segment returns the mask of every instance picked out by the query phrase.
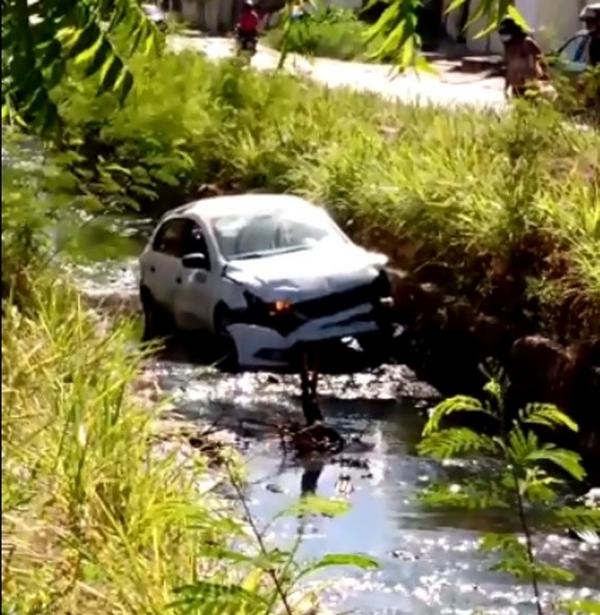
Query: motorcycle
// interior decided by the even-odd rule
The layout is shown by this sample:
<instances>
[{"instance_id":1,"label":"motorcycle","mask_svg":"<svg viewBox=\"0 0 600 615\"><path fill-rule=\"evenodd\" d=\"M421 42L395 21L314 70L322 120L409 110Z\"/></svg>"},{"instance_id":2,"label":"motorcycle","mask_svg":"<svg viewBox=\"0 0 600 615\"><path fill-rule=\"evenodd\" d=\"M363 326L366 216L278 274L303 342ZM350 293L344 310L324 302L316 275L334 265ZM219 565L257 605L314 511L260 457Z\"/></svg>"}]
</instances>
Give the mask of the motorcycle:
<instances>
[{"instance_id":1,"label":"motorcycle","mask_svg":"<svg viewBox=\"0 0 600 615\"><path fill-rule=\"evenodd\" d=\"M250 36L243 34L238 31L236 33L236 38L237 56L240 57L246 58L249 63L252 57L256 54L258 41L258 35Z\"/></svg>"}]
</instances>

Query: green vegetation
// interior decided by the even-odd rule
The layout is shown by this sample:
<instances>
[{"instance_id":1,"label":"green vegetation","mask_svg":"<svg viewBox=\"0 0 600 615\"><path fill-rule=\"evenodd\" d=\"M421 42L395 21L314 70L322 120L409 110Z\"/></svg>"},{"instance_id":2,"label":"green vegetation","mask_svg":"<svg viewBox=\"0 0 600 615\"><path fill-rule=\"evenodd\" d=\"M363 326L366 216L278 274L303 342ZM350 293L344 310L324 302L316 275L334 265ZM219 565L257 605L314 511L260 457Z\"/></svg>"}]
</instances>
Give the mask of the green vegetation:
<instances>
[{"instance_id":1,"label":"green vegetation","mask_svg":"<svg viewBox=\"0 0 600 615\"><path fill-rule=\"evenodd\" d=\"M2 117L36 129L40 134L60 136L61 120L54 99L55 90L64 80L69 68L76 66L82 69L80 78L99 76L98 93L109 92L116 93L123 102L135 82L127 62L130 55L140 49L147 56L164 45L164 40L155 27L146 17L137 0L92 0L76 3L65 0L45 0L41 3L24 0L9 0L3 4L2 19L3 52L2 59ZM416 29L421 0L386 0L389 5L378 22L367 31L367 39L376 44L374 58L392 58L402 68L424 62L419 54L421 40ZM494 28L506 13L521 19L511 0L481 0L474 9L473 20L486 16L489 22L488 28ZM316 29L343 45L332 49L348 49L347 54L357 44L355 34L343 34L338 26L331 28L325 26ZM284 29L288 31L291 3L288 3L284 18ZM354 32L358 32L358 26L343 18L343 22ZM465 0L455 0L449 10L457 10Z\"/></svg>"},{"instance_id":2,"label":"green vegetation","mask_svg":"<svg viewBox=\"0 0 600 615\"><path fill-rule=\"evenodd\" d=\"M159 47L161 40L154 24L147 19L139 3L131 0L106 1L102 0L74 3L63 0L46 0L42 2L30 3L25 0L13 0L3 4L2 24L3 48L2 61L3 119L8 118L33 126L43 134L55 133L60 127L60 118L51 92L63 81L67 68L74 65L80 67L82 77L99 76L98 93L113 92L123 101L133 85L133 78L124 59L142 47L146 55ZM114 40L127 37L128 44L120 50Z\"/></svg>"},{"instance_id":3,"label":"green vegetation","mask_svg":"<svg viewBox=\"0 0 600 615\"><path fill-rule=\"evenodd\" d=\"M505 306L490 299L499 285L510 279L527 282L515 291L519 313L525 306L547 331L568 338L597 333L600 305L600 138L596 130L579 130L548 104L520 104L511 112L501 115L468 109L452 111L395 104L369 95L325 88L284 74L264 75L237 67L234 62L210 63L190 51L177 55L169 54L151 62L142 57L130 62L138 86L122 109L111 96L94 97L94 84L75 82L60 88L59 106L66 121L71 171L78 176L85 192L97 195L105 206L141 208L145 211L161 211L196 196L202 184L213 184L227 191L262 190L295 192L325 204L355 239L385 251L400 265L413 268L429 262L447 263L457 275L454 293L466 295L476 306L485 302L501 310Z\"/></svg>"},{"instance_id":4,"label":"green vegetation","mask_svg":"<svg viewBox=\"0 0 600 615\"><path fill-rule=\"evenodd\" d=\"M347 9L335 8L321 8L309 13L299 21L290 21L268 31L264 40L265 44L286 53L298 53L306 56L329 57L344 60L363 60L367 52L367 45L366 41L368 26L359 20L355 12Z\"/></svg>"},{"instance_id":5,"label":"green vegetation","mask_svg":"<svg viewBox=\"0 0 600 615\"><path fill-rule=\"evenodd\" d=\"M426 488L421 495L421 500L430 506L472 510L493 508L518 511L523 537L509 533L485 535L480 546L485 551L497 553L499 557L493 569L511 574L518 578L532 581L538 613L542 614L538 582L542 580L553 582L570 582L575 576L568 570L545 562L536 556L532 538L534 523L537 530L552 530L565 528L600 530L600 510L566 505L560 491L566 480L580 481L586 476L579 455L548 441L556 430L578 431L577 424L551 404L531 404L518 412L518 416L511 417L504 403L506 384L501 373L491 377L484 390L484 400L461 396L447 399L434 408L423 430L423 438L418 447L420 453L441 460L476 456L490 458L499 463L493 477L469 477L456 484L439 483ZM485 427L475 430L468 427L442 427L459 412L482 419Z\"/></svg>"}]
</instances>

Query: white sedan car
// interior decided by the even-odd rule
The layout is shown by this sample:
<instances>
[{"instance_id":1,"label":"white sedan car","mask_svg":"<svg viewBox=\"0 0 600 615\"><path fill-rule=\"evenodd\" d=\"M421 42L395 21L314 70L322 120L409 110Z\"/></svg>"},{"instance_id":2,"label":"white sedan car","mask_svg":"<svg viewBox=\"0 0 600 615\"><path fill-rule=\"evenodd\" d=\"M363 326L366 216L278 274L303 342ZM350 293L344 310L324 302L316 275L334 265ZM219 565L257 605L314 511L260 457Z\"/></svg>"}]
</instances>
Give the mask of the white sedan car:
<instances>
[{"instance_id":1,"label":"white sedan car","mask_svg":"<svg viewBox=\"0 0 600 615\"><path fill-rule=\"evenodd\" d=\"M216 335L227 347L230 367L271 368L289 365L295 352L304 345L335 340L359 340L364 336L382 331L391 302L389 282L384 269L388 259L383 255L369 252L353 243L323 209L296 197L281 195L252 194L248 195L217 197L193 202L168 212L160 221L140 259L140 289L145 318L145 337L165 334L167 326L183 330L204 330Z\"/></svg>"}]
</instances>

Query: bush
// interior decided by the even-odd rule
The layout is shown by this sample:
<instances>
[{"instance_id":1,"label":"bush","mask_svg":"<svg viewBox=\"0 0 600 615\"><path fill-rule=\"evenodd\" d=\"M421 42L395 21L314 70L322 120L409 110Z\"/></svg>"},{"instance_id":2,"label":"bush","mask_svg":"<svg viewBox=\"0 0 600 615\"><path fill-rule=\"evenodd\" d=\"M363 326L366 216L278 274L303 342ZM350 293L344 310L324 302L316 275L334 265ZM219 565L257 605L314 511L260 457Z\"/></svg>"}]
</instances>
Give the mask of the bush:
<instances>
[{"instance_id":1,"label":"bush","mask_svg":"<svg viewBox=\"0 0 600 615\"><path fill-rule=\"evenodd\" d=\"M582 74L575 77L567 77L557 72L553 78L558 95L557 106L567 115L596 126L600 126L600 67L591 67Z\"/></svg>"},{"instance_id":2,"label":"bush","mask_svg":"<svg viewBox=\"0 0 600 615\"><path fill-rule=\"evenodd\" d=\"M265 38L265 44L281 51L285 47L286 52L318 57L326 57L344 60L354 60L363 58L367 52L366 33L368 26L358 19L355 13L350 9L332 8L320 8L297 21L291 22L286 38L284 28L280 26L269 31Z\"/></svg>"}]
</instances>

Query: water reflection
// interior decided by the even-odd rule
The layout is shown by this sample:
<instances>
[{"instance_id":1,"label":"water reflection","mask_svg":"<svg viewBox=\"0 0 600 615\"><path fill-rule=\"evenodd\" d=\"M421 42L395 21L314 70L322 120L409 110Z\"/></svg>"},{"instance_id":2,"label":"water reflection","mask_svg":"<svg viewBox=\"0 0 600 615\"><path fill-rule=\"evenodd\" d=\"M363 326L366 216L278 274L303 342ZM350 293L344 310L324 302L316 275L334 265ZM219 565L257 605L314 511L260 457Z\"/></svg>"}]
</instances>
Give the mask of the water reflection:
<instances>
[{"instance_id":1,"label":"water reflection","mask_svg":"<svg viewBox=\"0 0 600 615\"><path fill-rule=\"evenodd\" d=\"M422 486L441 477L453 481L467 474L485 475L494 469L480 461L440 464L413 454L425 418L414 402L393 399L389 392L407 390L400 374L411 375L390 365L378 373L324 377L322 403L324 416L346 439L349 445L339 456L312 456L302 459L284 455L270 423L302 420L295 377L255 374L228 376L179 364L162 364L163 384L174 386L187 418L220 419L245 441L252 513L265 525L304 494L345 499L352 505L349 513L333 519L311 515L298 519L280 518L271 526L270 541L288 548L301 533L304 539L298 554L299 559L317 558L329 552L362 552L377 557L382 569L370 574L347 569L324 571L317 578L333 581L326 600L333 612L351 609L363 614L404 613L410 614L473 613L479 608L491 613L535 613L530 588L516 583L512 577L488 570L494 561L478 552L478 542L482 532L514 529L516 521L504 511L470 512L426 509L415 499ZM546 601L561 596L600 595L600 552L563 536L537 536L536 547L551 562L566 564L579 575L576 588L544 587Z\"/></svg>"}]
</instances>

